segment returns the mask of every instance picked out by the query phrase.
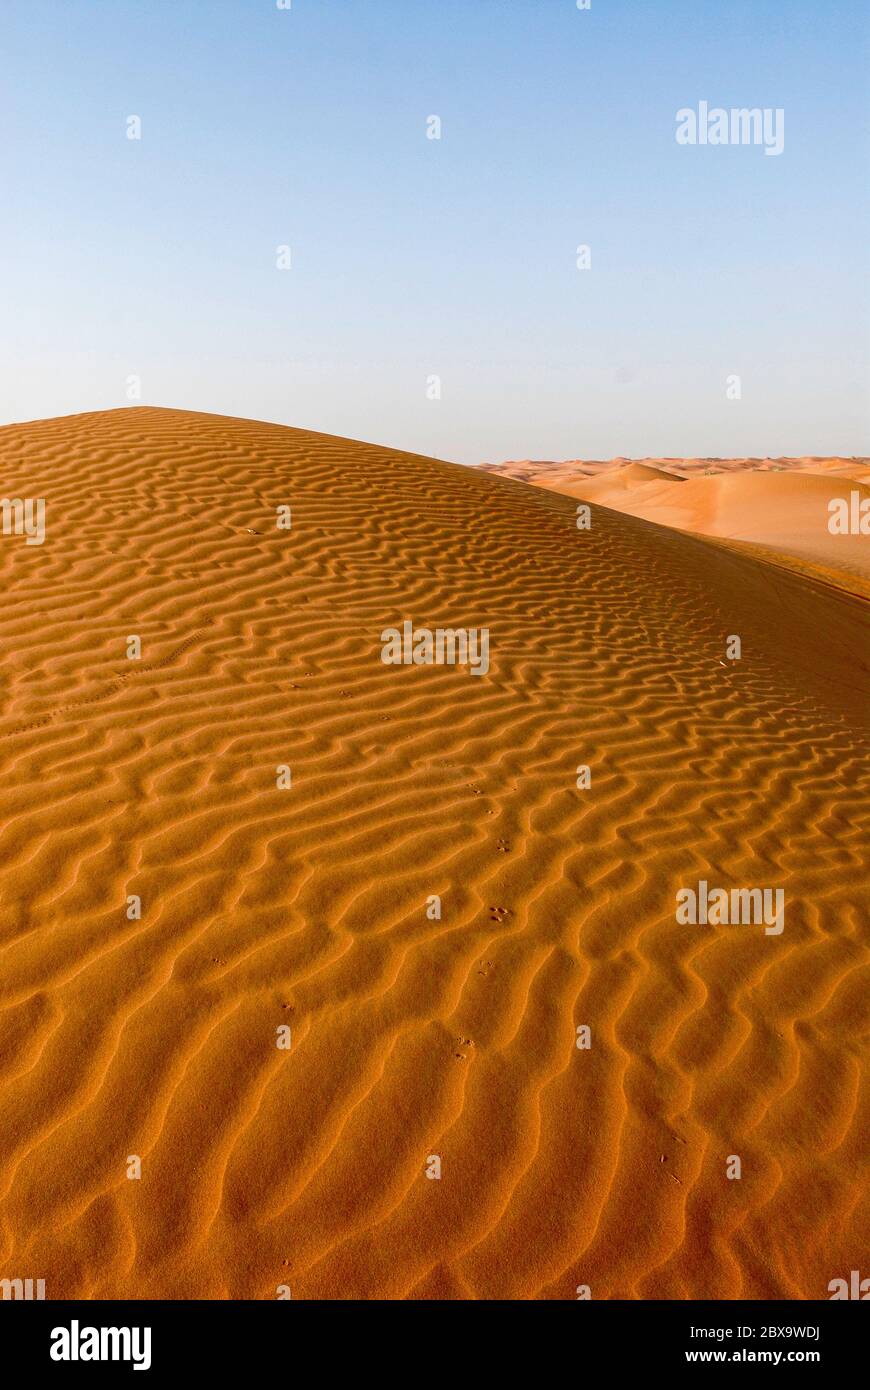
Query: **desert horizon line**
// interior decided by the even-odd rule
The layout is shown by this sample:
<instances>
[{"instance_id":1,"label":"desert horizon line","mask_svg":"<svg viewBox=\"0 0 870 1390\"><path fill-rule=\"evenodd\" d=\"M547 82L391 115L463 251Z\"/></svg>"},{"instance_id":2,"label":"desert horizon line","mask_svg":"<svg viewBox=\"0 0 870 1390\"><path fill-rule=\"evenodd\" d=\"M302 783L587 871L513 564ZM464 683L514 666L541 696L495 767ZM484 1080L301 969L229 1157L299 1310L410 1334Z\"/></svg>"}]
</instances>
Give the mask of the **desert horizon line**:
<instances>
[{"instance_id":1,"label":"desert horizon line","mask_svg":"<svg viewBox=\"0 0 870 1390\"><path fill-rule=\"evenodd\" d=\"M326 438L340 438L352 443L368 445L476 469L514 464L538 464L584 462L702 461L707 460L715 462L741 459L748 462L769 460L823 460L839 458L857 461L870 456L862 452L835 452L821 453L811 450L799 453L769 451L757 454L715 453L697 451L685 453L651 452L643 454L583 452L545 457L519 456L494 460L487 458L475 463L463 463L443 456L359 436L341 434L331 431L269 418L183 406L148 403L138 401L120 405L95 407L60 413L7 420L0 423L0 430L96 415L123 414L156 411L238 421L297 431Z\"/></svg>"}]
</instances>

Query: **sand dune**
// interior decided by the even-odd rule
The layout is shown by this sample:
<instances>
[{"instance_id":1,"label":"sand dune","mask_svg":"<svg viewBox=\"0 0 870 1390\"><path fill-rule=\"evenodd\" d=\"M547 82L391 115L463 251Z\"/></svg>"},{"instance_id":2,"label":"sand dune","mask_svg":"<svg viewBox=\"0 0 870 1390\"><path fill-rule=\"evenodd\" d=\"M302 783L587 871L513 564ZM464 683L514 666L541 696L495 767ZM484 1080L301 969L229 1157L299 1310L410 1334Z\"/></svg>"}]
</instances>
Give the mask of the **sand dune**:
<instances>
[{"instance_id":1,"label":"sand dune","mask_svg":"<svg viewBox=\"0 0 870 1390\"><path fill-rule=\"evenodd\" d=\"M870 473L865 460L815 459L771 460L681 460L538 463L525 462L482 466L486 470L697 534L749 543L803 562L823 580L837 582L870 596L870 535L830 533L828 505L833 498L849 499L854 491L862 502L870 498Z\"/></svg>"},{"instance_id":2,"label":"sand dune","mask_svg":"<svg viewBox=\"0 0 870 1390\"><path fill-rule=\"evenodd\" d=\"M0 535L0 1277L46 1278L48 1297L274 1298L283 1285L297 1298L573 1298L582 1284L597 1298L828 1298L828 1283L866 1261L867 941L867 604L722 546L595 505L591 531L578 532L570 496L384 448L251 421L138 407L0 429L4 496L46 498L46 543ZM480 679L460 667L384 665L381 630L409 618L417 624L489 627L492 665ZM675 893L701 879L728 886L781 885L787 901L785 930L676 923ZM683 491L710 482L653 479L638 485ZM705 504L720 522L732 501L723 487ZM727 635L741 635L742 660L725 660ZM276 528L276 507L292 505L292 531ZM742 1178L726 1179L729 1155L742 1158ZM578 765L591 767L592 787L577 789Z\"/></svg>"},{"instance_id":3,"label":"sand dune","mask_svg":"<svg viewBox=\"0 0 870 1390\"><path fill-rule=\"evenodd\" d=\"M579 476L592 477L621 470L630 464L671 476L684 478L725 473L766 472L822 472L836 476L851 477L870 483L870 460L859 457L852 458L804 456L799 457L735 458L645 458L636 460L620 457L607 460L518 460L495 464L485 463L479 465L482 470L523 481L542 481L562 475L567 479Z\"/></svg>"}]
</instances>

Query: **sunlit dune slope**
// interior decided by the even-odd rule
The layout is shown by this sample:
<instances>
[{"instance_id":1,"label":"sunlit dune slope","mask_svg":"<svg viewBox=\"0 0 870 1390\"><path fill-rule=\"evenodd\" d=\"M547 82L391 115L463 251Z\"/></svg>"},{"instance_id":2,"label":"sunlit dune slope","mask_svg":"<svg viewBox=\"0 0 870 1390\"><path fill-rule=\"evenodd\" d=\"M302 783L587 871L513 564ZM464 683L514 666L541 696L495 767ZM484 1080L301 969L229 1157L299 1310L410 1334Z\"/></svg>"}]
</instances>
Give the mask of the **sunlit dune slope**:
<instances>
[{"instance_id":1,"label":"sunlit dune slope","mask_svg":"<svg viewBox=\"0 0 870 1390\"><path fill-rule=\"evenodd\" d=\"M862 461L831 458L780 460L674 460L630 462L511 463L487 467L487 471L520 480L662 524L705 535L750 543L808 563L823 580L838 582L866 594L870 589L870 517L865 524L865 533L831 531L831 500L838 499L854 511L870 499L870 473Z\"/></svg>"},{"instance_id":2,"label":"sunlit dune slope","mask_svg":"<svg viewBox=\"0 0 870 1390\"><path fill-rule=\"evenodd\" d=\"M573 498L418 456L254 421L140 407L0 429L2 495L46 500L44 544L0 535L0 1278L45 1278L48 1297L441 1298L608 1298L818 1298L865 1259L868 1203L862 1168L868 1118L867 607L861 601L703 540L592 504L592 529L577 530ZM380 633L407 618L417 626L488 627L491 668L383 664ZM784 889L785 928L677 923L676 892L699 884ZM277 527L278 507L291 506L292 530Z\"/></svg>"}]
</instances>

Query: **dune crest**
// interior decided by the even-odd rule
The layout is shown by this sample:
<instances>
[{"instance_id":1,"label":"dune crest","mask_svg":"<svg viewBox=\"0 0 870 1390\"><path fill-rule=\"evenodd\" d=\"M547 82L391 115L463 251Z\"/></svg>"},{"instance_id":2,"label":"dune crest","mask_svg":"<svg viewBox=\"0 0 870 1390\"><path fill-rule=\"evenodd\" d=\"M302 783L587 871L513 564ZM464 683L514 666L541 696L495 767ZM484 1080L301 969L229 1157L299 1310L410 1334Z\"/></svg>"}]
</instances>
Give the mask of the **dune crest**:
<instances>
[{"instance_id":1,"label":"dune crest","mask_svg":"<svg viewBox=\"0 0 870 1390\"><path fill-rule=\"evenodd\" d=\"M4 494L45 498L45 544L0 536L0 909L0 1277L46 1278L48 1298L424 1298L573 1298L582 1284L597 1298L818 1298L865 1258L868 1198L860 1177L867 1116L867 605L749 556L593 503L591 530L578 532L571 496L386 448L253 421L137 407L0 428ZM489 631L488 670L381 661L381 633L403 625ZM784 891L784 928L676 920L676 895L701 883ZM643 475L640 487L694 488L707 478L672 483ZM731 634L741 635L741 660L726 659Z\"/></svg>"}]
</instances>

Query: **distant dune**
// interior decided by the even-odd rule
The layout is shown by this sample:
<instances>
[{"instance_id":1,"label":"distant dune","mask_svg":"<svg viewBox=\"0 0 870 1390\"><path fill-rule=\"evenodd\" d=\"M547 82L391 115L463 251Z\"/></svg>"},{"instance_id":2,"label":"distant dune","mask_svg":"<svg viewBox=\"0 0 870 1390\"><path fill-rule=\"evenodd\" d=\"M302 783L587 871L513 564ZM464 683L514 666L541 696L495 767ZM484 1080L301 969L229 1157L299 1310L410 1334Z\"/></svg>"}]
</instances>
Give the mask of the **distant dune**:
<instances>
[{"instance_id":1,"label":"distant dune","mask_svg":"<svg viewBox=\"0 0 870 1390\"><path fill-rule=\"evenodd\" d=\"M839 582L870 596L870 535L830 533L828 504L833 497L848 500L854 491L862 501L870 499L870 468L866 459L796 459L679 460L532 462L481 465L485 471L516 479L693 533L757 545L810 564L822 579Z\"/></svg>"},{"instance_id":2,"label":"distant dune","mask_svg":"<svg viewBox=\"0 0 870 1390\"><path fill-rule=\"evenodd\" d=\"M591 530L577 530L573 495L368 444L253 421L135 407L0 428L3 496L46 499L44 544L0 534L0 1278L45 1278L48 1298L553 1298L827 1298L829 1281L865 1269L868 985L868 604L752 555L627 514L648 505L730 536L738 516L791 545L822 498L817 467L749 479L736 469L669 482L666 459L596 472ZM489 629L490 669L383 664L381 632L407 619L418 625ZM678 921L677 892L707 884L784 890L784 929Z\"/></svg>"}]
</instances>

